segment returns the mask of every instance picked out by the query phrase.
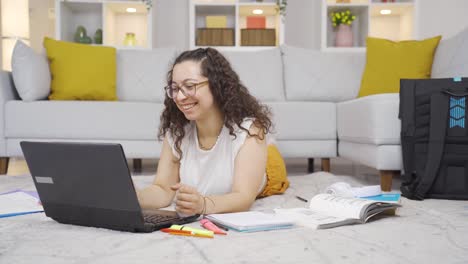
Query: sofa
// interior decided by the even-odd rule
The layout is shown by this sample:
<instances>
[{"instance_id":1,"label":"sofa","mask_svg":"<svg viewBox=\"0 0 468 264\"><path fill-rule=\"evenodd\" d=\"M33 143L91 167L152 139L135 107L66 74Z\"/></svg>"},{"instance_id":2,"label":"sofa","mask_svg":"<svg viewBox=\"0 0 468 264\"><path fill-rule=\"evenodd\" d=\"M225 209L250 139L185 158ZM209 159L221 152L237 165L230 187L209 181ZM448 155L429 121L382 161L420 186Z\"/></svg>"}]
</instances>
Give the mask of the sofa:
<instances>
[{"instance_id":1,"label":"sofa","mask_svg":"<svg viewBox=\"0 0 468 264\"><path fill-rule=\"evenodd\" d=\"M114 142L122 144L126 157L138 162L143 158L158 158L162 144L156 138L159 125L159 116L163 109L164 91L166 73L177 53L175 49L165 48L149 50L118 50L116 55L117 75L117 91L118 101L64 101L48 100L26 101L21 100L16 92L11 72L0 72L0 100L1 108L0 119L0 155L5 173L9 157L21 157L22 153L18 143L23 140L46 141ZM329 170L330 158L337 157L336 108L336 102L356 97L356 88L345 91L345 87L359 87L360 70L354 68L355 59L362 69L365 56L352 54L344 55L329 55L313 50L305 57L307 50L290 47L282 47L254 52L224 52L246 86L250 89L251 93L269 106L274 114L275 138L282 155L287 158L321 158L324 170ZM346 78L336 78L338 72L346 73ZM341 68L335 68L338 62ZM346 69L350 67L353 73Z\"/></svg>"},{"instance_id":2,"label":"sofa","mask_svg":"<svg viewBox=\"0 0 468 264\"><path fill-rule=\"evenodd\" d=\"M274 115L275 136L278 147L285 158L308 158L311 166L314 158L321 158L323 170L330 171L330 159L339 156L360 164L367 165L380 171L382 190L390 190L393 176L402 169L400 141L400 122L398 118L399 94L380 94L357 98L363 71L366 61L366 54L361 52L324 52L287 46L256 51L227 51L223 52L252 94L270 107ZM116 142L122 144L127 157L139 162L141 158L158 158L162 143L156 140L159 124L159 116L163 108L165 77L171 62L178 52L173 48L147 50L117 50L117 89L118 101L54 101L44 100L25 102L18 97L10 72L0 72L0 126L0 141L1 173L5 174L9 157L23 156L18 143L23 140L99 142ZM468 76L468 54L462 47L468 45L468 28L451 39L443 40L437 49L433 66L433 77Z\"/></svg>"}]
</instances>

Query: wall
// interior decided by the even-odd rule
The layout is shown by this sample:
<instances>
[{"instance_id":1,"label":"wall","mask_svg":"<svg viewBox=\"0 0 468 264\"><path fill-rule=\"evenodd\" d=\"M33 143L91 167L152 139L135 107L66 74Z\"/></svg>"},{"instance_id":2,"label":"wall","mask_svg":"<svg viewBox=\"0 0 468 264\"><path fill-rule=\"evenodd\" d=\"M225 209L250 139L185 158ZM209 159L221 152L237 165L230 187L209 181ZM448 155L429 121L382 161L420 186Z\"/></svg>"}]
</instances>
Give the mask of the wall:
<instances>
[{"instance_id":1,"label":"wall","mask_svg":"<svg viewBox=\"0 0 468 264\"><path fill-rule=\"evenodd\" d=\"M419 10L417 25L417 36L420 38L426 38L441 34L444 39L452 36L461 31L463 28L468 27L468 0L419 0Z\"/></svg>"},{"instance_id":2,"label":"wall","mask_svg":"<svg viewBox=\"0 0 468 264\"><path fill-rule=\"evenodd\" d=\"M315 49L320 49L321 27L321 0L288 0L287 11L285 22L285 44L293 46Z\"/></svg>"},{"instance_id":3,"label":"wall","mask_svg":"<svg viewBox=\"0 0 468 264\"><path fill-rule=\"evenodd\" d=\"M29 0L30 26L30 43L32 48L38 52L43 52L43 38L46 36L54 38L55 36L55 22L53 14L49 14L49 8L54 8L55 2L54 0Z\"/></svg>"},{"instance_id":4,"label":"wall","mask_svg":"<svg viewBox=\"0 0 468 264\"><path fill-rule=\"evenodd\" d=\"M154 47L164 47L173 46L181 50L188 49L189 45L189 7L188 0L153 0L153 24L155 40L154 43Z\"/></svg>"}]
</instances>

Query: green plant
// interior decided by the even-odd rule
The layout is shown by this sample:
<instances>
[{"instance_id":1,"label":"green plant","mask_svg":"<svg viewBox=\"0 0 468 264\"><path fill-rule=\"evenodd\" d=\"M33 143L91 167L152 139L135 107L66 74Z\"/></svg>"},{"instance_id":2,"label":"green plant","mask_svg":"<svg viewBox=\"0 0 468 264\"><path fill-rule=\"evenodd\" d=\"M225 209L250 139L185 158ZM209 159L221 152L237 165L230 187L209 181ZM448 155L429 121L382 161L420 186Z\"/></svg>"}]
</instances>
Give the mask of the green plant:
<instances>
[{"instance_id":1,"label":"green plant","mask_svg":"<svg viewBox=\"0 0 468 264\"><path fill-rule=\"evenodd\" d=\"M285 16L286 14L287 4L287 0L276 0L276 10L281 16Z\"/></svg>"},{"instance_id":2,"label":"green plant","mask_svg":"<svg viewBox=\"0 0 468 264\"><path fill-rule=\"evenodd\" d=\"M152 6L153 2L152 4L152 0L140 0L145 3L147 10L150 10Z\"/></svg>"},{"instance_id":3,"label":"green plant","mask_svg":"<svg viewBox=\"0 0 468 264\"><path fill-rule=\"evenodd\" d=\"M333 12L330 14L331 20L333 27L336 27L340 25L340 24L351 25L352 23L356 18L356 16L352 14L350 10L346 10L346 11Z\"/></svg>"}]
</instances>

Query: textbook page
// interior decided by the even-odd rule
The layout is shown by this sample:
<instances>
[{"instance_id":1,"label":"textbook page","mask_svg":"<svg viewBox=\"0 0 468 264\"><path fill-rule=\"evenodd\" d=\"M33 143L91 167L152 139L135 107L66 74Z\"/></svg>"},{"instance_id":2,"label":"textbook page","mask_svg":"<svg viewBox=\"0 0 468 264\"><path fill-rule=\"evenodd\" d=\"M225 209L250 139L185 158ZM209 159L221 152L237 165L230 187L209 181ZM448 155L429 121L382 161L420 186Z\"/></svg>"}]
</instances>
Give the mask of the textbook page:
<instances>
[{"instance_id":1,"label":"textbook page","mask_svg":"<svg viewBox=\"0 0 468 264\"><path fill-rule=\"evenodd\" d=\"M283 216L288 217L294 221L298 226L308 227L316 229L329 228L344 225L356 223L361 222L356 219L352 219L327 215L312 210L308 208L292 208L290 209L275 209L275 212L279 215Z\"/></svg>"},{"instance_id":2,"label":"textbook page","mask_svg":"<svg viewBox=\"0 0 468 264\"><path fill-rule=\"evenodd\" d=\"M369 205L376 203L375 201L346 197L342 197L329 194L318 194L311 199L309 206L310 209L314 211L319 212L326 215L330 215L341 218L349 218L360 219L364 218L364 213Z\"/></svg>"}]
</instances>

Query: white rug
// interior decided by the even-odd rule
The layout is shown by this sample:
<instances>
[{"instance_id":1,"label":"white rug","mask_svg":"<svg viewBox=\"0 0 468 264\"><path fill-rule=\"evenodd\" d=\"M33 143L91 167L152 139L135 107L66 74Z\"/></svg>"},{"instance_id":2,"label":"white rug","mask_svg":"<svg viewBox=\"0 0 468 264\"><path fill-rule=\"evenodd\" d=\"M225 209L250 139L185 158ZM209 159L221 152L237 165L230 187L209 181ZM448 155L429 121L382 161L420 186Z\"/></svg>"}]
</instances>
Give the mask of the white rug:
<instances>
[{"instance_id":1,"label":"white rug","mask_svg":"<svg viewBox=\"0 0 468 264\"><path fill-rule=\"evenodd\" d=\"M0 263L198 263L391 263L468 263L468 203L464 201L433 200L413 201L402 198L403 207L399 209L396 216L383 218L361 225L344 226L325 230L316 230L302 228L243 234L231 230L227 236L217 236L213 239L172 236L159 232L148 234L134 234L95 228L59 224L43 214L36 214L0 219ZM294 197L298 194L305 197L311 197L333 182L344 181L356 186L360 186L360 181L348 176L337 176L327 173L320 172L308 175L290 177L291 186L284 195L279 195L257 200L252 210L267 210L280 207L285 208L306 206ZM0 177L0 192L16 189L34 190L31 178L26 176ZM139 176L133 178L137 187L144 187L152 182L153 176ZM199 227L198 223L194 223L190 226Z\"/></svg>"}]
</instances>

